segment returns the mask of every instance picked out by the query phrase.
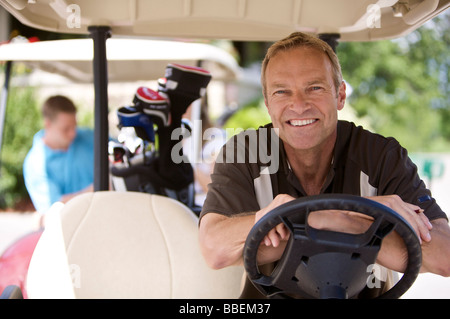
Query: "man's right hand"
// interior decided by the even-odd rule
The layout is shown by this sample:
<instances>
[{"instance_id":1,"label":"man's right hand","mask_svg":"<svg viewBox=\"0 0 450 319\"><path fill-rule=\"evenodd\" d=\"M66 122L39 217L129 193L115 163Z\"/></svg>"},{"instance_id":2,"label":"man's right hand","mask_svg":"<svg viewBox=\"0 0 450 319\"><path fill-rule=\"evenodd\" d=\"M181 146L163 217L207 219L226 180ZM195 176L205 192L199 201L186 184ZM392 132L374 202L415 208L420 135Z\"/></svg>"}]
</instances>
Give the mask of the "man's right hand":
<instances>
[{"instance_id":1,"label":"man's right hand","mask_svg":"<svg viewBox=\"0 0 450 319\"><path fill-rule=\"evenodd\" d=\"M266 246L278 247L281 241L289 239L289 232L287 228L286 228L284 224L280 223L274 228L265 236L263 241ZM268 206L256 212L255 217L255 224L265 215L272 210L279 206L295 199L295 198L289 195L285 194L278 194L274 199Z\"/></svg>"}]
</instances>

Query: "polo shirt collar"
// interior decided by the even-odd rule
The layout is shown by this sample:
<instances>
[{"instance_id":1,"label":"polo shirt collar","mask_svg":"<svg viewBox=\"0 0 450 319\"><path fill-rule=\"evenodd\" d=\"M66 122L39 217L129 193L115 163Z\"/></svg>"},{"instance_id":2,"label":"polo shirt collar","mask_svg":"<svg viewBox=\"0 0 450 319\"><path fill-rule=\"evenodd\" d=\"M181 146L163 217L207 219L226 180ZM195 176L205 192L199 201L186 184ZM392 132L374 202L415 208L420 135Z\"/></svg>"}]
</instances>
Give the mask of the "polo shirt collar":
<instances>
[{"instance_id":1,"label":"polo shirt collar","mask_svg":"<svg viewBox=\"0 0 450 319\"><path fill-rule=\"evenodd\" d=\"M335 173L341 161L343 150L345 149L345 145L346 141L345 135L348 133L342 121L338 121L337 128L337 137L333 153L333 156L329 171L324 184L320 192L320 193L324 193L330 185L335 177ZM303 196L307 196L300 182L293 172L287 157L284 147L284 143L280 138L280 171L285 177L288 182L297 192L299 194Z\"/></svg>"}]
</instances>

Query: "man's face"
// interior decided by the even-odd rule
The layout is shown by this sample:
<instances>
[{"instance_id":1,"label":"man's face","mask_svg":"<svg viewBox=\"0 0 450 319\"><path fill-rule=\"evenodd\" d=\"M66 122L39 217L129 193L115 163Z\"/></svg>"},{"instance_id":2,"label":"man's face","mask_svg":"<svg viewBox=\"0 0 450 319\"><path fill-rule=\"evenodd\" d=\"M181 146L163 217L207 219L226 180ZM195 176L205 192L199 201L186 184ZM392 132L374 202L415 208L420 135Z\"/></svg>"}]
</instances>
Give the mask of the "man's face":
<instances>
[{"instance_id":1,"label":"man's face","mask_svg":"<svg viewBox=\"0 0 450 319\"><path fill-rule=\"evenodd\" d=\"M69 113L60 112L53 121L46 120L46 134L51 140L54 147L58 149L67 149L73 141L76 136L76 126L77 128L76 116L75 114Z\"/></svg>"},{"instance_id":2,"label":"man's face","mask_svg":"<svg viewBox=\"0 0 450 319\"><path fill-rule=\"evenodd\" d=\"M342 82L337 95L332 76L332 65L325 53L309 48L298 48L280 52L269 60L266 71L266 91L265 102L274 127L279 129L280 138L284 141L285 147L297 150L310 150L334 141L337 122L337 111L343 108L345 101L345 84Z\"/></svg>"}]
</instances>

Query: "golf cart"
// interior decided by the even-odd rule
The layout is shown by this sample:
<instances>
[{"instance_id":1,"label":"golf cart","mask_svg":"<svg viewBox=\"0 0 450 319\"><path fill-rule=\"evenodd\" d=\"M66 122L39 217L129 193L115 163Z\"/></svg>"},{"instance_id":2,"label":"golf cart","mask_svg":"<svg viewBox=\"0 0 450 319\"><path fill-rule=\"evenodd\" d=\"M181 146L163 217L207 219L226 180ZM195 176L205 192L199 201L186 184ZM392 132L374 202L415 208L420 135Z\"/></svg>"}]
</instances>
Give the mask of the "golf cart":
<instances>
[{"instance_id":1,"label":"golf cart","mask_svg":"<svg viewBox=\"0 0 450 319\"><path fill-rule=\"evenodd\" d=\"M196 69L198 65L207 70L216 86L226 86L239 78L240 70L234 58L223 50L207 44L141 39L128 39L114 38L108 40L108 65L112 71L110 83L120 83L153 80L156 84L156 80L165 74L165 69L171 64ZM92 81L92 61L93 51L91 39L74 39L38 42L19 41L0 45L0 60L7 62L10 69L12 63L21 62L36 70L41 70L64 76L76 84L88 83ZM0 258L0 285L3 289L9 283L14 283L20 286L24 297L28 297L24 283L29 262L34 249L42 231L38 231L26 235L10 246ZM137 190L141 183L135 181L135 173L129 178L118 177L113 174L124 176L125 169L141 170L146 169L149 173L149 168L136 163L137 156L133 156L133 166L127 168L115 166L115 163L111 163L111 179L116 178L116 184L112 181L114 189L120 191L129 191L131 187ZM195 101L192 106L193 121L199 116L200 101ZM117 107L117 112L111 112L114 117L123 113L122 109L131 109L131 106ZM131 119L148 115L138 111L134 108ZM5 82L5 87L2 97L5 104L9 78ZM138 129L135 123L128 124L122 121L121 125ZM147 127L154 135L152 123L150 128L146 122ZM118 185L125 185L124 189L118 190ZM1 108L3 112L7 106L3 104ZM192 204L184 203L193 210ZM128 102L133 102L132 94ZM146 97L140 92L140 98ZM114 147L121 143L112 143ZM173 191L174 198L178 192ZM193 143L195 148L200 146ZM146 174L142 177L148 179ZM121 150L126 146L121 145ZM240 284L239 278L236 284Z\"/></svg>"},{"instance_id":2,"label":"golf cart","mask_svg":"<svg viewBox=\"0 0 450 319\"><path fill-rule=\"evenodd\" d=\"M114 6L104 7L104 2L78 1L71 5L62 0L49 3L3 0L0 3L23 23L48 30L78 33L90 33L94 41L94 83L96 90L96 147L94 195L79 197L68 203L61 214L55 214L55 229L59 238L64 238L65 245L58 247L62 254L74 253L60 259L61 263L79 266L78 270L95 269L96 265L82 263L83 259L91 260L101 256L100 252L107 249L92 249L89 254L85 247L96 246L86 240L116 237L114 231L92 235L100 222L117 215L121 229L130 231L129 239L139 240L138 232L123 221L122 210L133 211L134 207L124 207L114 200L118 195L108 191L107 146L107 74L105 44L109 35L200 38L225 38L239 40L277 40L296 30L318 34L332 45L339 39L343 41L365 41L397 37L406 34L449 7L449 1L432 0L399 2L395 1L332 1L276 1L243 0L237 1L213 0L167 1L163 3L156 1L115 1ZM361 279L363 270L372 264L384 236L394 229L403 237L408 248L408 265L406 273L385 297L398 297L411 285L418 273L421 261L420 246L409 225L393 212L369 202L347 197L332 198L322 197L295 201L292 205L281 207L261 220L250 234L245 248L244 257L247 273L259 290L269 295L276 294L296 293L304 296L330 298L352 297L357 290L366 283L346 276L339 277L344 269L352 269ZM342 209L358 211L375 218L373 225L366 233L358 237L332 233L315 232L305 222L308 212L322 209ZM256 249L265 233L280 222L284 223L291 232L293 238L275 273L270 276L261 275L255 262ZM41 281L41 287L49 287L48 280L57 273L55 261L45 277L44 270L34 274L30 264L28 283ZM329 269L319 269L307 265L328 264L322 258L330 258L334 261L350 261L351 267L336 267L340 271L332 272L329 281L323 277L330 275ZM111 281L105 276L104 280L94 279L95 284L81 284L81 288L106 285ZM111 204L110 208L120 210L117 214L102 215L103 203ZM123 201L127 203L142 203L132 193L124 194ZM39 243L32 261L38 263L38 249L48 253L43 239ZM292 211L304 211L303 220L291 219ZM67 279L71 269L66 265L63 269L66 286L71 286ZM155 196L144 194L138 195L146 200L154 200ZM111 243L116 251L120 251L120 241ZM305 242L310 243L311 251L304 251ZM97 266L97 274L104 272L104 267ZM78 239L85 245L77 246L73 240ZM149 209L164 205L152 203ZM191 287L192 297L196 289ZM116 261L127 259L118 257ZM303 285L310 280L308 287Z\"/></svg>"},{"instance_id":3,"label":"golf cart","mask_svg":"<svg viewBox=\"0 0 450 319\"><path fill-rule=\"evenodd\" d=\"M113 38L107 42L109 77L110 83L157 79L163 77L169 64L192 68L199 67L209 72L213 82L221 84L225 90L226 84L236 80L240 73L236 60L228 53L214 46L200 43L184 43L172 41ZM61 75L77 83L88 83L93 81L92 66L93 48L91 39L74 39L65 41L21 42L14 42L2 45L0 49L0 59L7 62L7 67L11 69L11 63L17 61L23 62L33 68ZM113 178L112 182L114 189L136 191L145 188L150 188L156 193L180 200L198 213L199 208L194 202L194 191L192 169L186 164L183 171L170 167L170 161L160 161L158 169L152 170L152 165L137 165L134 155L134 165L130 167L130 158L121 161L115 160L112 168ZM136 93L137 105L131 95L127 107L123 107L117 114L118 119L127 123L119 123L121 127L134 127L137 132L142 132L142 121L146 121L146 129L151 138L142 135L144 144L150 143L155 146L153 122L145 112L155 113L156 119L158 111L150 110L157 101L145 102L142 90ZM126 145L109 142L109 153L116 151L116 155L122 152L133 157L135 152L130 151ZM201 100L194 96L195 100L192 106L192 113L191 123L200 120ZM199 129L192 131L192 154L199 153ZM158 171L171 172L172 176L159 177ZM0 107L2 115L5 111L6 95L4 93L3 103ZM167 125L162 125L157 134L159 138L163 138L162 132ZM180 82L177 92L182 88L186 89L187 85ZM9 78L6 78L4 92L7 93ZM189 98L183 97L182 103L186 100L187 106L191 104ZM185 67L180 74L190 74ZM154 183L159 178L158 185L151 185L150 180ZM171 68L171 74L180 68ZM178 127L180 123L173 123L173 127ZM172 89L163 94L172 94ZM185 182L181 181L181 176L185 176ZM165 132L169 135L173 128ZM159 142L160 146L170 147ZM131 108L136 109L132 113Z\"/></svg>"}]
</instances>

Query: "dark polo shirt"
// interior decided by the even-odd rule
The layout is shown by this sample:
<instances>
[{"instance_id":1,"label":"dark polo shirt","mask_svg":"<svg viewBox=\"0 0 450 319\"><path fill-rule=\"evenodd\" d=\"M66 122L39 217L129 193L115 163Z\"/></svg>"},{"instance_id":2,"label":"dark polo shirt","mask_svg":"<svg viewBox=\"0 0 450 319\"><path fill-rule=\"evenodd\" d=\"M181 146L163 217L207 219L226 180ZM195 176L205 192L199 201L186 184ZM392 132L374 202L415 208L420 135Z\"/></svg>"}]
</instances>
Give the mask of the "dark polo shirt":
<instances>
[{"instance_id":1,"label":"dark polo shirt","mask_svg":"<svg viewBox=\"0 0 450 319\"><path fill-rule=\"evenodd\" d=\"M244 213L255 212L267 206L277 194L288 194L296 198L307 195L299 181L291 170L281 141L273 131L272 125L269 124L254 131L245 131L230 139L220 153L217 159L208 189L207 196L200 217L212 212L228 216ZM321 193L336 193L363 196L389 195L398 194L404 201L420 206L430 220L447 217L435 201L435 199L419 204L418 199L425 195L432 195L418 175L416 166L409 158L406 150L393 138L387 138L370 132L349 122L339 121L337 127L337 137L332 164ZM376 297L393 284L388 280L378 289L365 288L358 297ZM262 297L247 279L243 293L241 297L256 298ZM273 269L273 265L264 265L265 271L260 266L260 271L267 273ZM389 272L389 279L393 274Z\"/></svg>"},{"instance_id":2,"label":"dark polo shirt","mask_svg":"<svg viewBox=\"0 0 450 319\"><path fill-rule=\"evenodd\" d=\"M260 128L244 138L246 131L235 136L228 141L218 156L208 189L208 193L200 217L209 212L213 212L229 216L246 212L255 212L268 205L277 194L288 194L296 198L307 196L299 181L291 170L287 161L282 141L273 133L272 124ZM339 121L333 161L321 193L336 193L363 196L389 195L398 194L404 201L420 206L429 219L447 218L434 199L423 203L417 202L421 196L432 195L418 175L416 166L409 158L406 150L393 138L387 138L370 132L349 122ZM278 156L269 153L278 150ZM257 153L253 158L247 155ZM235 153L230 157L227 153ZM275 148L274 143L280 144Z\"/></svg>"}]
</instances>

